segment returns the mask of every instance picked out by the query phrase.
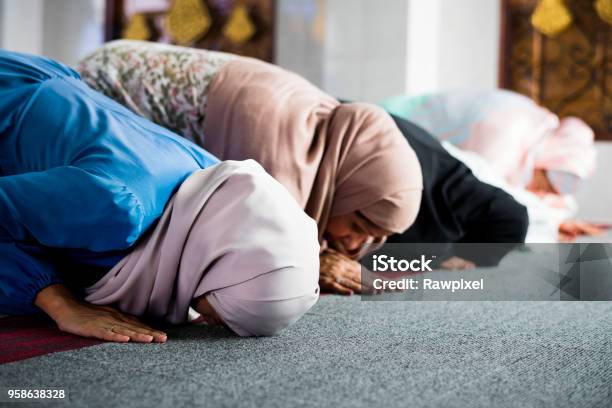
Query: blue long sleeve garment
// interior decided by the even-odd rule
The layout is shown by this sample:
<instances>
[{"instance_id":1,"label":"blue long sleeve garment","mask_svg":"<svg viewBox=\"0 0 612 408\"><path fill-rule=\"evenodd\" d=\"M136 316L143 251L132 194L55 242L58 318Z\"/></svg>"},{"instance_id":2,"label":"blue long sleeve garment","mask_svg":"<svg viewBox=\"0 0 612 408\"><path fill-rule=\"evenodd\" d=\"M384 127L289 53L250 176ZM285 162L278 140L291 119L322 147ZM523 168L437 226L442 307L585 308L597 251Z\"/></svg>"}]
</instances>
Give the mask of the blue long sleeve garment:
<instances>
[{"instance_id":1,"label":"blue long sleeve garment","mask_svg":"<svg viewBox=\"0 0 612 408\"><path fill-rule=\"evenodd\" d=\"M31 304L37 293L50 284L61 282L61 270L66 259L72 266L83 266L81 273L86 274L89 268L111 269L136 241L161 215L168 200L184 179L197 170L219 162L215 157L183 138L136 115L112 100L90 89L73 70L49 59L0 50L0 313L19 314L39 311Z\"/></svg>"}]
</instances>

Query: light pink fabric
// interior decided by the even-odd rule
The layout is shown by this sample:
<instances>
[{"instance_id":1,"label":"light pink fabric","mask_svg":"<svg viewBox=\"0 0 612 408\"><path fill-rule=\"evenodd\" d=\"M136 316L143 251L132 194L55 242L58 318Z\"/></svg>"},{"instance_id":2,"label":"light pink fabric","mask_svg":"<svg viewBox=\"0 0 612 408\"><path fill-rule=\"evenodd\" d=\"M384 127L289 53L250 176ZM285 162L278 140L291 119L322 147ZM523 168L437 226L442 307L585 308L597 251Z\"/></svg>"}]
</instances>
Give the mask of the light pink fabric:
<instances>
[{"instance_id":1,"label":"light pink fabric","mask_svg":"<svg viewBox=\"0 0 612 408\"><path fill-rule=\"evenodd\" d=\"M169 203L157 226L140 240L136 247L97 283L87 289L86 301L102 305L114 304L122 311L136 315L150 315L174 323L186 322L189 305L195 297L205 295L222 320L239 335L270 335L293 323L315 304L318 296L319 247L315 222L306 215L283 186L266 173L256 162L249 160L244 162L227 161L194 173L181 186Z\"/></svg>"},{"instance_id":2,"label":"light pink fabric","mask_svg":"<svg viewBox=\"0 0 612 408\"><path fill-rule=\"evenodd\" d=\"M496 110L479 122L473 124L470 137L460 147L480 154L492 164L512 185L525 186L530 182L534 168L555 172L551 180L561 193L572 193L579 187L579 183L589 178L594 172L596 160L596 152L594 146L594 132L584 121L575 117L568 117L561 120L551 112L531 102L531 106L525 104L522 109L511 106L506 109Z\"/></svg>"},{"instance_id":3,"label":"light pink fabric","mask_svg":"<svg viewBox=\"0 0 612 408\"><path fill-rule=\"evenodd\" d=\"M560 122L556 115L525 98L521 103L505 103L502 98L497 106L489 106L487 114L482 115L481 120L472 123L469 136L459 147L479 154L492 164L493 168L511 184L522 187L528 184L531 179L536 160L537 146L553 132Z\"/></svg>"},{"instance_id":4,"label":"light pink fabric","mask_svg":"<svg viewBox=\"0 0 612 408\"><path fill-rule=\"evenodd\" d=\"M551 181L567 191L592 175L596 162L593 132L586 123L576 117L568 117L560 121L558 116L525 96L505 90L452 92L409 97L396 97L382 103L389 111L420 125L442 141L446 141L462 149L476 153L485 159L497 173L513 186L524 187L532 180L534 168L540 168L554 172Z\"/></svg>"},{"instance_id":5,"label":"light pink fabric","mask_svg":"<svg viewBox=\"0 0 612 408\"><path fill-rule=\"evenodd\" d=\"M535 158L535 166L539 168L564 172L572 174L581 179L585 179L591 176L595 168L596 158L596 154L594 146L594 132L585 122L578 118L574 117L566 117L560 121L560 125L554 131L551 135L543 140Z\"/></svg>"},{"instance_id":6,"label":"light pink fabric","mask_svg":"<svg viewBox=\"0 0 612 408\"><path fill-rule=\"evenodd\" d=\"M342 104L304 79L279 67L249 58L241 57L224 65L215 76L210 86L204 126L206 135L204 148L222 159L241 160L249 158L256 160L290 191L309 216L317 221L321 240L330 217L358 211L376 225L390 232L401 233L413 223L418 213L422 191L422 175L417 157L389 115L377 106L361 103Z\"/></svg>"}]
</instances>

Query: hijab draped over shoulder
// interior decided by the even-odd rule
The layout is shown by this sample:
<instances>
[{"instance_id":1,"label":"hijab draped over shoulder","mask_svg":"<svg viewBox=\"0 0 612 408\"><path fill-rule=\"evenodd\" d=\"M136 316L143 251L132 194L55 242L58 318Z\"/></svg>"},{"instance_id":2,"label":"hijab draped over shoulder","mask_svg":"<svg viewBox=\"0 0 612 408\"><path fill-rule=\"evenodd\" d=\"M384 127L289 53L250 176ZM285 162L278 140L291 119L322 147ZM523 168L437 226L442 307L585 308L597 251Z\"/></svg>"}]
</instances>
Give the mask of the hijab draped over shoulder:
<instances>
[{"instance_id":1,"label":"hijab draped over shoulder","mask_svg":"<svg viewBox=\"0 0 612 408\"><path fill-rule=\"evenodd\" d=\"M315 225L283 187L251 159L243 162L227 161L193 173L180 187L168 204L158 224L141 239L131 252L100 280L86 290L86 301L101 305L115 305L124 312L136 315L148 315L174 323L186 323L191 302L197 297L205 296L224 323L240 336L273 334L296 321L313 306L318 298L319 247Z\"/></svg>"},{"instance_id":2,"label":"hijab draped over shoulder","mask_svg":"<svg viewBox=\"0 0 612 408\"><path fill-rule=\"evenodd\" d=\"M375 225L390 232L403 232L414 222L419 208L422 188L422 176L417 157L388 114L376 106L362 103L342 104L297 75L275 66L249 58L238 58L225 64L215 76L210 86L204 124L205 137L204 148L224 160L255 159L295 197L306 213L317 221L320 240L330 217L358 211Z\"/></svg>"}]
</instances>

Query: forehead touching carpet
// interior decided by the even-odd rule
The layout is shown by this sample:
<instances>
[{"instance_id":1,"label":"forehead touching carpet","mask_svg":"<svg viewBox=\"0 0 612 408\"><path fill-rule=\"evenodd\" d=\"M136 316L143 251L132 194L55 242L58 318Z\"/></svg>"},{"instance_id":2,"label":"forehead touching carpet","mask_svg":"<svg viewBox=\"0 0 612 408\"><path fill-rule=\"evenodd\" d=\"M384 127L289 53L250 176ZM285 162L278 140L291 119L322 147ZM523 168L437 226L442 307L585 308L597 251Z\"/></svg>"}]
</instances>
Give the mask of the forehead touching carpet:
<instances>
[{"instance_id":1,"label":"forehead touching carpet","mask_svg":"<svg viewBox=\"0 0 612 408\"><path fill-rule=\"evenodd\" d=\"M93 407L181 407L198 406L291 407L295 406L386 407L490 407L495 406L608 407L612 406L612 302L365 302L356 297L325 296L300 322L278 336L269 338L237 338L220 328L186 327L169 329L169 341L162 345L116 344L107 343L0 365L0 386L19 388L62 388L69 394L70 405Z\"/></svg>"}]
</instances>

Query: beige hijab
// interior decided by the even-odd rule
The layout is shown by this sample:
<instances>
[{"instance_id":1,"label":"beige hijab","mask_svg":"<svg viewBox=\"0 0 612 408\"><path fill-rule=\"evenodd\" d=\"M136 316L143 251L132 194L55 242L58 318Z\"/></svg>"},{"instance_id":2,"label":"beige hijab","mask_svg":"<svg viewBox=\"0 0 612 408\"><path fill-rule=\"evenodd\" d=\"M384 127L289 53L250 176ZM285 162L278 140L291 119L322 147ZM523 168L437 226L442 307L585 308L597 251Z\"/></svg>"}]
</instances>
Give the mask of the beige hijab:
<instances>
[{"instance_id":1,"label":"beige hijab","mask_svg":"<svg viewBox=\"0 0 612 408\"><path fill-rule=\"evenodd\" d=\"M240 336L270 335L295 322L312 307L318 298L319 247L315 223L303 211L283 186L271 177L253 160L241 162L227 161L194 173L184 182L170 201L157 225L142 238L133 250L99 281L87 289L86 301L101 305L115 305L122 311L136 315L149 315L175 323L186 322L190 303L194 298L204 295L224 322Z\"/></svg>"},{"instance_id":2,"label":"beige hijab","mask_svg":"<svg viewBox=\"0 0 612 408\"><path fill-rule=\"evenodd\" d=\"M209 90L204 129L206 136L203 147L223 160L255 159L275 178L283 184L310 216L317 221L320 241L330 217L358 211L377 226L391 232L401 233L414 222L419 208L422 186L422 176L417 157L388 114L374 105L359 103L343 104L318 89L301 77L273 65L249 58L239 58L226 64L215 76Z\"/></svg>"}]
</instances>

